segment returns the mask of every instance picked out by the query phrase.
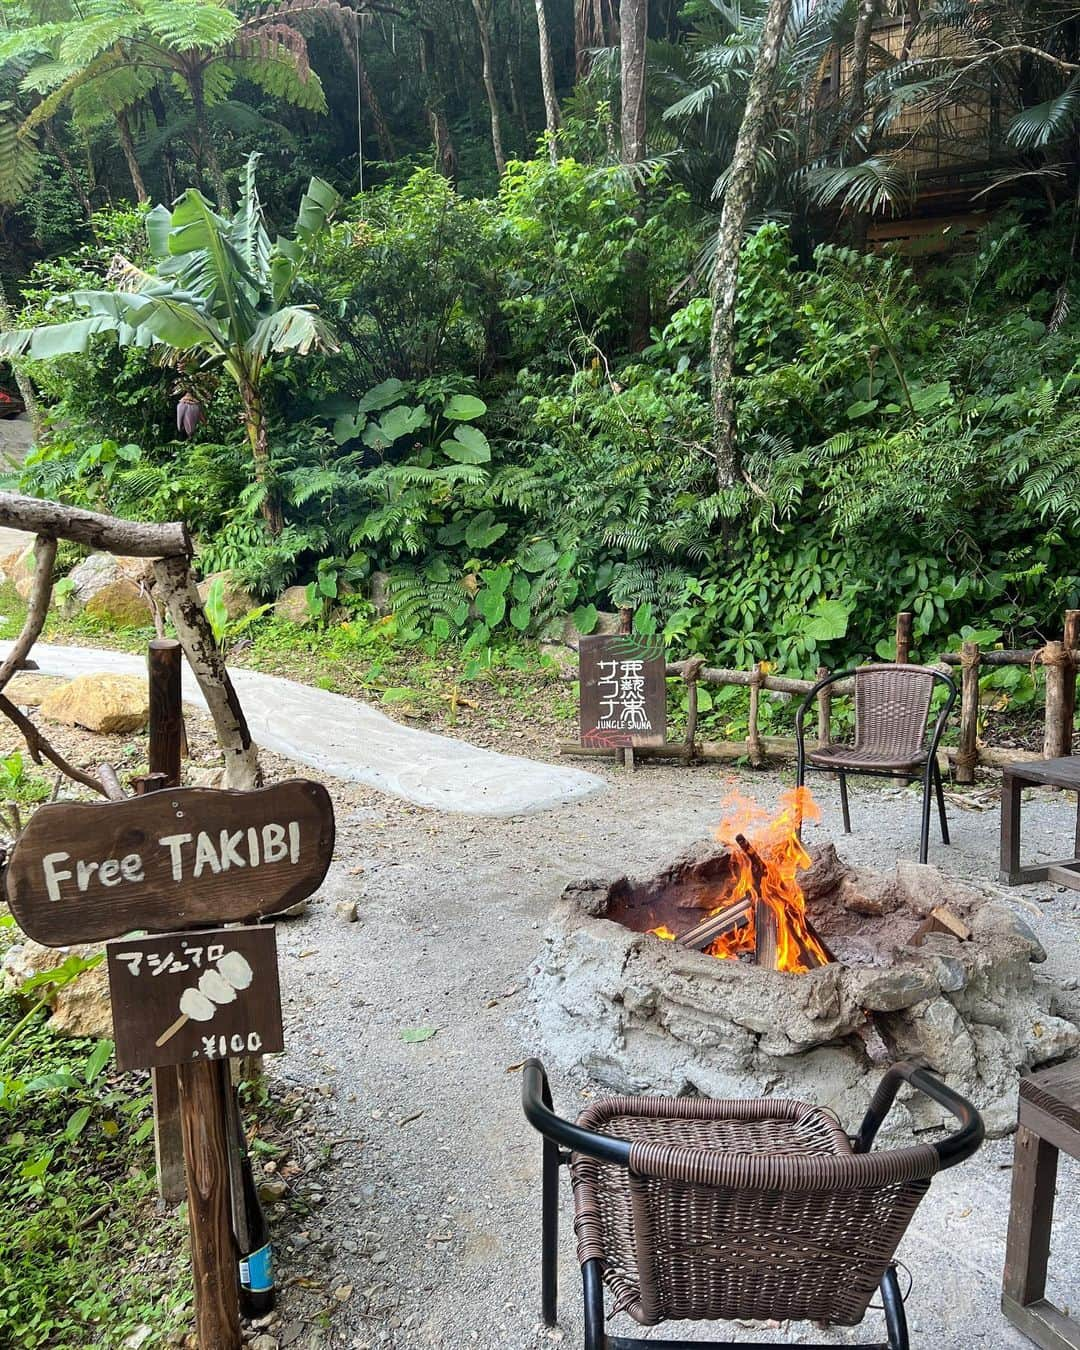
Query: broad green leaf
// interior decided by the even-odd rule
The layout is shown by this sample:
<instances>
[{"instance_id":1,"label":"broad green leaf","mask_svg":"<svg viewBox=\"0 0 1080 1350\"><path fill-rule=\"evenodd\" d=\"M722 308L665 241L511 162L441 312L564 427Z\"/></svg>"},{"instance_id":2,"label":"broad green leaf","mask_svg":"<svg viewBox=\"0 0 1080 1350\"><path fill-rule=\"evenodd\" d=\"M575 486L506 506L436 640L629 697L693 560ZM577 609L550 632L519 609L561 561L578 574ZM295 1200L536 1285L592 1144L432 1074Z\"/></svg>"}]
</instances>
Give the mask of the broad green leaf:
<instances>
[{"instance_id":1,"label":"broad green leaf","mask_svg":"<svg viewBox=\"0 0 1080 1350\"><path fill-rule=\"evenodd\" d=\"M355 439L361 435L367 423L367 418L360 412L353 414L344 414L337 417L332 426L331 434L338 445L342 445L350 440Z\"/></svg>"},{"instance_id":2,"label":"broad green leaf","mask_svg":"<svg viewBox=\"0 0 1080 1350\"><path fill-rule=\"evenodd\" d=\"M503 565L495 567L485 568L481 574L488 588L504 596L511 580L512 573L510 567Z\"/></svg>"},{"instance_id":3,"label":"broad green leaf","mask_svg":"<svg viewBox=\"0 0 1080 1350\"><path fill-rule=\"evenodd\" d=\"M92 1084L99 1075L111 1057L114 1048L112 1040L104 1039L97 1044L88 1061L84 1073L86 1084Z\"/></svg>"},{"instance_id":4,"label":"broad green leaf","mask_svg":"<svg viewBox=\"0 0 1080 1350\"><path fill-rule=\"evenodd\" d=\"M922 386L913 386L910 391L912 406L918 414L939 406L951 399L951 386L948 380Z\"/></svg>"},{"instance_id":5,"label":"broad green leaf","mask_svg":"<svg viewBox=\"0 0 1080 1350\"><path fill-rule=\"evenodd\" d=\"M539 573L545 571L557 561L558 554L552 543L547 540L539 540L527 547L520 555L520 565L526 571L532 573Z\"/></svg>"},{"instance_id":6,"label":"broad green leaf","mask_svg":"<svg viewBox=\"0 0 1080 1350\"><path fill-rule=\"evenodd\" d=\"M77 1088L80 1082L70 1073L63 1071L55 1071L38 1076L26 1083L25 1090L28 1095L52 1090Z\"/></svg>"},{"instance_id":7,"label":"broad green leaf","mask_svg":"<svg viewBox=\"0 0 1080 1350\"><path fill-rule=\"evenodd\" d=\"M596 606L590 603L579 607L573 611L573 620L575 628L583 635L591 634L595 628L598 620L598 611Z\"/></svg>"},{"instance_id":8,"label":"broad green leaf","mask_svg":"<svg viewBox=\"0 0 1080 1350\"><path fill-rule=\"evenodd\" d=\"M447 457L459 463L470 464L480 464L489 462L491 458L490 446L486 436L477 428L462 423L456 428L453 437L443 442L441 448Z\"/></svg>"},{"instance_id":9,"label":"broad green leaf","mask_svg":"<svg viewBox=\"0 0 1080 1350\"><path fill-rule=\"evenodd\" d=\"M431 1026L418 1026L420 1027L404 1028L401 1032L401 1041L410 1044L419 1043L432 1039L438 1032L439 1028Z\"/></svg>"},{"instance_id":10,"label":"broad green leaf","mask_svg":"<svg viewBox=\"0 0 1080 1350\"><path fill-rule=\"evenodd\" d=\"M453 396L447 403L442 413L448 420L470 422L485 414L488 406L480 399L471 395L459 394Z\"/></svg>"},{"instance_id":11,"label":"broad green leaf","mask_svg":"<svg viewBox=\"0 0 1080 1350\"><path fill-rule=\"evenodd\" d=\"M846 635L850 611L844 603L838 600L821 600L811 609L801 630L803 637L816 643L838 639Z\"/></svg>"},{"instance_id":12,"label":"broad green leaf","mask_svg":"<svg viewBox=\"0 0 1080 1350\"><path fill-rule=\"evenodd\" d=\"M514 628L521 632L528 629L532 616L530 607L526 604L516 604L510 608L509 617Z\"/></svg>"},{"instance_id":13,"label":"broad green leaf","mask_svg":"<svg viewBox=\"0 0 1080 1350\"><path fill-rule=\"evenodd\" d=\"M874 411L878 406L878 399L871 399L854 402L846 408L846 414L848 418L853 420L864 416Z\"/></svg>"},{"instance_id":14,"label":"broad green leaf","mask_svg":"<svg viewBox=\"0 0 1080 1350\"><path fill-rule=\"evenodd\" d=\"M523 602L529 600L532 593L532 585L527 576L519 573L514 577L511 593L516 601Z\"/></svg>"},{"instance_id":15,"label":"broad green leaf","mask_svg":"<svg viewBox=\"0 0 1080 1350\"><path fill-rule=\"evenodd\" d=\"M469 524L466 531L465 538L469 548L475 550L487 548L505 533L508 528L507 522L496 522L493 511L488 510L479 513Z\"/></svg>"},{"instance_id":16,"label":"broad green leaf","mask_svg":"<svg viewBox=\"0 0 1080 1350\"><path fill-rule=\"evenodd\" d=\"M493 628L503 621L506 611L506 598L504 593L490 589L484 589L476 596L475 603L477 611L485 621L489 628Z\"/></svg>"},{"instance_id":17,"label":"broad green leaf","mask_svg":"<svg viewBox=\"0 0 1080 1350\"><path fill-rule=\"evenodd\" d=\"M68 1141L73 1141L78 1138L85 1128L89 1120L92 1110L92 1106L84 1106L75 1111L69 1118L65 1127L64 1136Z\"/></svg>"},{"instance_id":18,"label":"broad green leaf","mask_svg":"<svg viewBox=\"0 0 1080 1350\"><path fill-rule=\"evenodd\" d=\"M397 401L405 387L401 380L390 378L370 389L360 400L356 406L357 413L380 410Z\"/></svg>"}]
</instances>

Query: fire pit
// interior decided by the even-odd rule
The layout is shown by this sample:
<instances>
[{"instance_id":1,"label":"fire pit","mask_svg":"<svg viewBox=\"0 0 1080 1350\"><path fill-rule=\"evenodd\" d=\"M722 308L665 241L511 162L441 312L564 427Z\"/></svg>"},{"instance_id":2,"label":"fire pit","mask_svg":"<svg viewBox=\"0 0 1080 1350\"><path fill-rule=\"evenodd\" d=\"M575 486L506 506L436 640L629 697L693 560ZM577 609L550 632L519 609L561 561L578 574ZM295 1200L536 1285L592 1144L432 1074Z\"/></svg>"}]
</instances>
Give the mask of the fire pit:
<instances>
[{"instance_id":1,"label":"fire pit","mask_svg":"<svg viewBox=\"0 0 1080 1350\"><path fill-rule=\"evenodd\" d=\"M617 1092L697 1092L714 1097L791 1096L828 1104L845 1120L857 1118L868 1104L878 1065L900 1058L921 1057L983 1112L989 1133L1004 1134L1015 1124L1018 1076L1031 1067L1069 1057L1080 1047L1080 1034L1060 989L1035 971L1046 955L1032 930L1009 907L926 865L901 861L888 876L848 867L830 844L807 854L796 828L816 811L804 791L789 795L779 816L765 822L752 803L741 802L717 831L722 846L700 846L650 880L584 881L565 889L530 984L539 1030L551 1056ZM932 1108L914 1100L909 1107L916 1129L937 1123Z\"/></svg>"}]
</instances>

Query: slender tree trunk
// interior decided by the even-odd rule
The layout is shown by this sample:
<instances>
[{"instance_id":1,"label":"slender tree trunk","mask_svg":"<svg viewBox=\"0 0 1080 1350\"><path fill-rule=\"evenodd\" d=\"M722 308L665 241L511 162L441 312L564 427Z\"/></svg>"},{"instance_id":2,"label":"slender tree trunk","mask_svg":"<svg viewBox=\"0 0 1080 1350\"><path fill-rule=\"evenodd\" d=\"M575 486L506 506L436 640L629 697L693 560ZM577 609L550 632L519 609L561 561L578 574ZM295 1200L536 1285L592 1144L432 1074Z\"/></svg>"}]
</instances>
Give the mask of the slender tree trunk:
<instances>
[{"instance_id":1,"label":"slender tree trunk","mask_svg":"<svg viewBox=\"0 0 1080 1350\"><path fill-rule=\"evenodd\" d=\"M539 45L541 81L545 110L545 120L549 155L553 166L558 162L557 136L560 125L560 113L556 90L551 45L544 0L535 0Z\"/></svg>"},{"instance_id":2,"label":"slender tree trunk","mask_svg":"<svg viewBox=\"0 0 1080 1350\"><path fill-rule=\"evenodd\" d=\"M622 163L631 168L640 164L645 157L646 143L646 43L648 19L648 0L622 0L620 12L620 73L621 95L620 115ZM640 248L635 247L626 254L626 266L633 299L630 340L630 350L640 352L648 342L650 321L650 301L647 277L647 258ZM634 186L639 200L633 215L639 231L646 222L642 184L635 180Z\"/></svg>"},{"instance_id":3,"label":"slender tree trunk","mask_svg":"<svg viewBox=\"0 0 1080 1350\"><path fill-rule=\"evenodd\" d=\"M873 25L877 15L880 0L859 0L852 47L851 79L847 102L846 117L849 138L854 138L858 126L864 115L866 100L866 85ZM869 221L866 211L859 211L853 223L853 244L861 251L865 251ZM869 150L869 144L859 148L863 151Z\"/></svg>"},{"instance_id":4,"label":"slender tree trunk","mask_svg":"<svg viewBox=\"0 0 1080 1350\"><path fill-rule=\"evenodd\" d=\"M490 22L490 12L486 0L471 0L477 21L482 55L482 77L490 114L491 137L497 171L500 178L505 174L506 164L502 141L501 119L492 61Z\"/></svg>"},{"instance_id":5,"label":"slender tree trunk","mask_svg":"<svg viewBox=\"0 0 1080 1350\"><path fill-rule=\"evenodd\" d=\"M263 403L258 389L251 385L244 385L241 390L247 434L253 459L255 481L265 488L260 510L270 532L274 537L280 534L284 526L284 520L279 498L270 481L270 459L268 431Z\"/></svg>"},{"instance_id":6,"label":"slender tree trunk","mask_svg":"<svg viewBox=\"0 0 1080 1350\"><path fill-rule=\"evenodd\" d=\"M739 474L740 462L732 384L734 365L734 327L740 252L755 185L757 155L763 139L769 104L775 90L781 43L790 14L792 0L769 0L762 37L749 87L743 118L736 142L718 231L716 255L710 289L713 306L710 355L717 481L721 489L733 486Z\"/></svg>"},{"instance_id":7,"label":"slender tree trunk","mask_svg":"<svg viewBox=\"0 0 1080 1350\"><path fill-rule=\"evenodd\" d=\"M87 194L82 180L51 126L47 121L45 127L45 139L61 164L68 179L83 209L87 222L92 222L93 206Z\"/></svg>"},{"instance_id":8,"label":"slender tree trunk","mask_svg":"<svg viewBox=\"0 0 1080 1350\"><path fill-rule=\"evenodd\" d=\"M171 146L167 142L162 148L162 156L165 172L165 185L168 201L173 202L178 195L177 191L175 165L175 156ZM167 111L159 89L153 87L149 92L148 97L157 127L161 130L167 123Z\"/></svg>"},{"instance_id":9,"label":"slender tree trunk","mask_svg":"<svg viewBox=\"0 0 1080 1350\"><path fill-rule=\"evenodd\" d=\"M134 144L126 110L121 109L114 114L119 140L137 199L140 204L147 202L149 198L141 173L140 167L136 156Z\"/></svg>"},{"instance_id":10,"label":"slender tree trunk","mask_svg":"<svg viewBox=\"0 0 1080 1350\"><path fill-rule=\"evenodd\" d=\"M231 195L211 138L207 121L203 72L200 67L188 72L187 78L193 106L196 136L200 166L204 166L216 196L218 209L226 215L231 211Z\"/></svg>"},{"instance_id":11,"label":"slender tree trunk","mask_svg":"<svg viewBox=\"0 0 1080 1350\"><path fill-rule=\"evenodd\" d=\"M358 72L363 103L367 106L371 114L374 126L376 139L382 159L387 162L394 162L397 156L395 143L375 88L372 84L366 65L359 53L354 51L353 55L358 63Z\"/></svg>"},{"instance_id":12,"label":"slender tree trunk","mask_svg":"<svg viewBox=\"0 0 1080 1350\"><path fill-rule=\"evenodd\" d=\"M426 27L421 29L420 40L421 72L425 77L425 105L435 145L437 163L441 172L452 182L456 179L458 159L445 112L445 101L438 72L434 31Z\"/></svg>"}]
</instances>

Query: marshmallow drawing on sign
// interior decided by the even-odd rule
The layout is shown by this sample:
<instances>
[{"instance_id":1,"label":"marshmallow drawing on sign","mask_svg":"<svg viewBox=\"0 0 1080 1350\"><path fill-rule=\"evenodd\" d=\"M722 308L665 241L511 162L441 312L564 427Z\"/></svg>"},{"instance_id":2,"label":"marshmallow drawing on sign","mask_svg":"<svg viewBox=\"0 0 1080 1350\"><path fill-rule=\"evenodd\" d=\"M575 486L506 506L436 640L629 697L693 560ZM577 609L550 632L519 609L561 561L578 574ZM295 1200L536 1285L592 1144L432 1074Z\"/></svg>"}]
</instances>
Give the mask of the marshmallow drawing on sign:
<instances>
[{"instance_id":1,"label":"marshmallow drawing on sign","mask_svg":"<svg viewBox=\"0 0 1080 1350\"><path fill-rule=\"evenodd\" d=\"M252 968L246 958L236 951L222 955L215 968L205 970L197 984L184 990L179 1001L181 1016L156 1040L156 1046L160 1048L181 1030L189 1021L206 1022L213 1018L218 1007L235 1001L238 992L249 988L253 978Z\"/></svg>"}]
</instances>

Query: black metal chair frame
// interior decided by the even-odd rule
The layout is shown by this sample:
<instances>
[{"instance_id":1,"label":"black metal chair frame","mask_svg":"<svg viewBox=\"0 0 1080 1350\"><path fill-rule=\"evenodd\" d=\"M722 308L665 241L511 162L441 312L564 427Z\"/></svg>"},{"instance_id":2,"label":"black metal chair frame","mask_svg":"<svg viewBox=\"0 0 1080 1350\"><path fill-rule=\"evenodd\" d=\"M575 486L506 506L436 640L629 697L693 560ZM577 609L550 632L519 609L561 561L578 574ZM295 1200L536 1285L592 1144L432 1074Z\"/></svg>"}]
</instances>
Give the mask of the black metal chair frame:
<instances>
[{"instance_id":1,"label":"black metal chair frame","mask_svg":"<svg viewBox=\"0 0 1080 1350\"><path fill-rule=\"evenodd\" d=\"M569 1165L574 1152L627 1168L632 1147L628 1141L586 1129L556 1114L545 1068L539 1060L531 1057L523 1067L523 1110L529 1122L542 1136L542 1319L547 1328L557 1326L558 1274L559 1168ZM960 1122L960 1128L934 1145L942 1170L965 1161L975 1153L985 1137L982 1118L972 1105L922 1066L906 1061L891 1065L851 1144L855 1153L867 1153L901 1086L906 1083L944 1107ZM651 1340L607 1334L605 1323L602 1261L593 1258L582 1265L585 1333L584 1350L736 1350L748 1342L717 1341ZM906 1318L894 1262L884 1273L880 1286L888 1340L867 1345L862 1350L910 1350ZM830 1350L824 1343L805 1343L804 1350Z\"/></svg>"},{"instance_id":2,"label":"black metal chair frame","mask_svg":"<svg viewBox=\"0 0 1080 1350\"><path fill-rule=\"evenodd\" d=\"M805 743L804 720L807 710L816 702L819 691L826 687L849 678L854 679L875 667L863 667L833 673L817 682L805 697L797 710L795 724L797 747L797 786L803 786L807 769L828 773L836 773L839 779L844 833L851 834L850 814L847 784L847 775L894 778L899 778L909 782L923 780L923 795L919 862L926 864L928 853L932 788L936 796L942 840L945 845L951 844L944 799L943 787L937 753L947 718L956 700L957 688L954 681L943 672L927 667L918 668L948 689L946 701L933 726L926 750L926 760L921 772L911 772L901 768L847 767L813 764L807 757Z\"/></svg>"}]
</instances>

